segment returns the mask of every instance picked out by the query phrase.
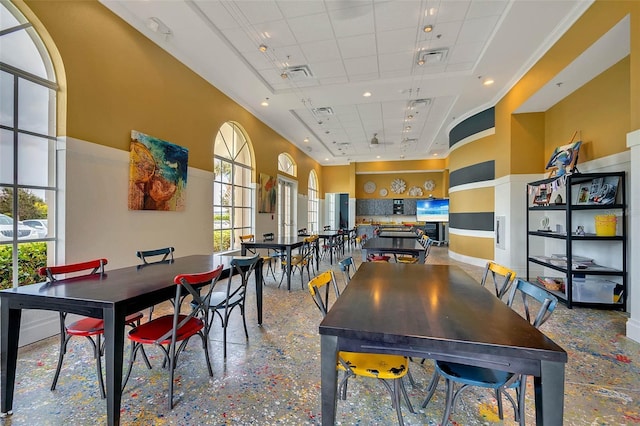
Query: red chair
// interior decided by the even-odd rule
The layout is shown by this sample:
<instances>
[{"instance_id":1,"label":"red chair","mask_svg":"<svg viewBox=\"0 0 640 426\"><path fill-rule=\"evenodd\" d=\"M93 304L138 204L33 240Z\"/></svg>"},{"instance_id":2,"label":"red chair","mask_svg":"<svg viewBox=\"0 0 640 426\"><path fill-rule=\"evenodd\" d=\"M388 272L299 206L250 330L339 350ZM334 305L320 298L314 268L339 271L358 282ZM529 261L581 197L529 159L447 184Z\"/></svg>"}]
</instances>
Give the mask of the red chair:
<instances>
[{"instance_id":1,"label":"red chair","mask_svg":"<svg viewBox=\"0 0 640 426\"><path fill-rule=\"evenodd\" d=\"M101 337L104 333L104 323L102 319L89 317L82 318L66 326L66 320L67 312L60 312L60 347L58 363L51 388L52 392L56 388L68 342L72 336L77 336L86 337L92 344L96 361L97 373L102 398L106 398L104 383L102 375L101 358L103 352L103 348L101 342ZM98 276L104 273L104 266L108 263L107 259L96 259L90 261L65 265L41 267L38 271L39 275L44 276L51 282L57 281L57 276L84 272L82 275L90 275L95 274ZM138 324L143 315L140 311L126 317L126 321L127 325L134 326ZM150 369L151 367L145 354L144 357L147 365ZM95 342L93 336L97 336Z\"/></svg>"},{"instance_id":2,"label":"red chair","mask_svg":"<svg viewBox=\"0 0 640 426\"><path fill-rule=\"evenodd\" d=\"M174 279L176 286L176 295L173 301L174 313L157 318L136 327L130 331L128 336L131 342L131 351L128 368L123 385L123 390L128 381L137 352L145 344L154 344L162 350L169 365L170 378L169 387L169 409L173 409L174 372L178 357L192 336L197 335L201 338L206 360L209 376L213 376L208 347L207 328L209 313L209 302L212 290L220 276L224 267L221 265L212 271L201 273L177 275ZM190 305L191 310L189 314L181 314L180 311L183 300L189 295L193 296ZM205 297L200 294L200 288L209 285Z\"/></svg>"}]
</instances>

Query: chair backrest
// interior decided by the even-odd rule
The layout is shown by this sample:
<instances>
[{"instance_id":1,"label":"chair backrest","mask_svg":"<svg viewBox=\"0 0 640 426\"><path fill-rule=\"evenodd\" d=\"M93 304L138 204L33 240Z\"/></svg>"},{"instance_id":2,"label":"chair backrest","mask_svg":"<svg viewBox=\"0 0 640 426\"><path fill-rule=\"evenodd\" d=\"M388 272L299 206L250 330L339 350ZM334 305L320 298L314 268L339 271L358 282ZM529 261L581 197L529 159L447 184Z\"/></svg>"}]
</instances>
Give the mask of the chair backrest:
<instances>
[{"instance_id":1,"label":"chair backrest","mask_svg":"<svg viewBox=\"0 0 640 426\"><path fill-rule=\"evenodd\" d=\"M308 234L307 229L308 228L302 228L297 231L298 236L303 236Z\"/></svg>"},{"instance_id":2,"label":"chair backrest","mask_svg":"<svg viewBox=\"0 0 640 426\"><path fill-rule=\"evenodd\" d=\"M345 284L347 284L351 281L352 270L355 271L355 265L351 256L350 256L338 262L341 271L342 271L345 278Z\"/></svg>"},{"instance_id":3,"label":"chair backrest","mask_svg":"<svg viewBox=\"0 0 640 426\"><path fill-rule=\"evenodd\" d=\"M329 231L331 227L329 225L325 225L323 228L324 231Z\"/></svg>"},{"instance_id":4,"label":"chair backrest","mask_svg":"<svg viewBox=\"0 0 640 426\"><path fill-rule=\"evenodd\" d=\"M274 233L264 233L263 236L263 240L266 241L274 241L275 238Z\"/></svg>"},{"instance_id":5,"label":"chair backrest","mask_svg":"<svg viewBox=\"0 0 640 426\"><path fill-rule=\"evenodd\" d=\"M329 287L329 283L333 284L336 300L340 295L340 293L332 270L329 270L318 275L309 281L308 286L311 295L316 305L324 316L326 316L328 309ZM319 291L324 287L325 289L325 294L324 301Z\"/></svg>"},{"instance_id":6,"label":"chair backrest","mask_svg":"<svg viewBox=\"0 0 640 426\"><path fill-rule=\"evenodd\" d=\"M247 235L243 235L239 236L240 242L253 242L254 240L254 234L245 234Z\"/></svg>"},{"instance_id":7,"label":"chair backrest","mask_svg":"<svg viewBox=\"0 0 640 426\"><path fill-rule=\"evenodd\" d=\"M534 327L539 328L551 315L557 306L558 300L555 296L547 291L524 280L517 278L508 298L507 305L513 308L513 304L516 293L520 292L525 313L525 317ZM532 299L538 302L538 312L533 316L533 307L531 303Z\"/></svg>"},{"instance_id":8,"label":"chair backrest","mask_svg":"<svg viewBox=\"0 0 640 426\"><path fill-rule=\"evenodd\" d=\"M433 240L429 238L427 238L425 244L424 243L425 253L425 262L430 252L431 248L433 244Z\"/></svg>"},{"instance_id":9,"label":"chair backrest","mask_svg":"<svg viewBox=\"0 0 640 426\"><path fill-rule=\"evenodd\" d=\"M204 318L204 325L208 324L208 302L212 291L223 270L223 265L219 265L216 269L207 272L190 274L180 274L174 277L174 284L176 284L176 294L173 305L174 309L173 325L172 330L155 340L161 342L171 337L172 345L175 345L177 331L193 317ZM189 315L181 314L181 304L188 295L192 296ZM205 295L201 295L200 288L209 285Z\"/></svg>"},{"instance_id":10,"label":"chair backrest","mask_svg":"<svg viewBox=\"0 0 640 426\"><path fill-rule=\"evenodd\" d=\"M39 275L45 277L50 281L56 281L58 275L69 274L81 272L86 272L82 275L89 275L98 273L100 274L104 273L104 266L108 263L108 259L101 258L79 263L42 267L38 269Z\"/></svg>"},{"instance_id":11,"label":"chair backrest","mask_svg":"<svg viewBox=\"0 0 640 426\"><path fill-rule=\"evenodd\" d=\"M493 284L496 296L501 299L504 295L508 293L513 282L516 277L516 273L512 270L504 266L491 261L489 261L486 266L480 285L485 286L489 280L493 282Z\"/></svg>"},{"instance_id":12,"label":"chair backrest","mask_svg":"<svg viewBox=\"0 0 640 426\"><path fill-rule=\"evenodd\" d=\"M238 275L241 277L240 282L235 285L233 283L233 274L229 274L227 289L227 301L230 297L237 296L241 296L243 299L246 295L246 290L247 284L251 275L252 274L261 258L259 254L252 257L233 257L231 261L231 267L235 269Z\"/></svg>"},{"instance_id":13,"label":"chair backrest","mask_svg":"<svg viewBox=\"0 0 640 426\"><path fill-rule=\"evenodd\" d=\"M163 248L150 250L141 250L136 252L136 256L142 260L143 264L147 264L154 263L163 262L168 260L173 261L173 254L175 250L174 247L167 247Z\"/></svg>"}]
</instances>

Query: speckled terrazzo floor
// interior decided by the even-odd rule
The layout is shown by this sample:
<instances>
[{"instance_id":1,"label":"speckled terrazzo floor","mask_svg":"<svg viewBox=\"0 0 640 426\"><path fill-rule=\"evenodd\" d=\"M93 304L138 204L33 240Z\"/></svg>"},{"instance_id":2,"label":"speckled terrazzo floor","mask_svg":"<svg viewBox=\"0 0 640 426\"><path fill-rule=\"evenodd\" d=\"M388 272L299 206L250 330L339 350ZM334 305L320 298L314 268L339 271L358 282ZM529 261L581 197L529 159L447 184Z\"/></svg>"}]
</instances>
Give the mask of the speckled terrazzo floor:
<instances>
[{"instance_id":1,"label":"speckled terrazzo floor","mask_svg":"<svg viewBox=\"0 0 640 426\"><path fill-rule=\"evenodd\" d=\"M279 288L269 276L265 290L263 327L257 327L253 298L248 303L249 341L245 340L241 322L237 321L229 327L227 362L222 361L222 329L216 326L210 335L214 378L207 375L203 353L197 340L191 341L176 370L176 406L172 411L167 408L167 373L160 367L162 358L158 349L146 349L155 368L148 371L142 362L137 362L123 396L121 415L122 425L141 425L316 425L321 423L318 325L321 315L311 301L308 292L301 290L299 275L295 275L291 292ZM626 313L578 308L570 310L561 305L541 329L569 353L565 384L565 425L617 425L640 424L640 345L624 337ZM105 402L100 398L88 343L82 339L72 339L56 392L49 390L57 359L58 338L51 338L20 349L13 415L0 420L1 425L106 425ZM344 425L389 425L398 423L385 389L373 379L351 379L347 401L338 401L337 422ZM412 425L436 425L440 423L443 409L444 387L442 383L431 402L424 410L420 408L432 370L431 362L411 363L410 368L418 387L407 386L416 414L409 413L403 405L404 423ZM451 419L455 425L515 424L509 404L505 403L505 422L498 419L495 401L488 391L474 390L461 398ZM457 263L449 260L446 247L433 247L427 263ZM535 424L532 385L528 381L526 424ZM479 281L482 269L461 264L466 271ZM355 250L352 255L359 265L360 252ZM328 262L321 265L321 269L329 268Z\"/></svg>"}]
</instances>

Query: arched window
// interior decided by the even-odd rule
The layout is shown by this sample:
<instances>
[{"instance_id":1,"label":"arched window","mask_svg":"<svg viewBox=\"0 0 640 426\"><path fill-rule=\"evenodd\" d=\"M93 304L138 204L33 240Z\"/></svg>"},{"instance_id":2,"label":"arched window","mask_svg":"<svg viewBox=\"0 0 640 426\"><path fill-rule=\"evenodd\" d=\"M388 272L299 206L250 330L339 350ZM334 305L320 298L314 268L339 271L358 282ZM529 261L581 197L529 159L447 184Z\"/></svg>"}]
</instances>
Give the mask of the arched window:
<instances>
[{"instance_id":1,"label":"arched window","mask_svg":"<svg viewBox=\"0 0 640 426\"><path fill-rule=\"evenodd\" d=\"M311 170L309 174L308 185L308 227L310 232L316 232L320 229L318 227L319 217L318 182L316 171Z\"/></svg>"},{"instance_id":2,"label":"arched window","mask_svg":"<svg viewBox=\"0 0 640 426\"><path fill-rule=\"evenodd\" d=\"M0 7L0 288L8 288L40 281L36 268L47 265L47 256L55 257L55 202L57 189L56 174L56 96L57 86L52 63L43 42L31 24L11 2L1 2Z\"/></svg>"},{"instance_id":3,"label":"arched window","mask_svg":"<svg viewBox=\"0 0 640 426\"><path fill-rule=\"evenodd\" d=\"M294 160L289 154L285 153L281 153L278 157L278 170L282 172L286 173L292 176L297 177L297 166Z\"/></svg>"},{"instance_id":4,"label":"arched window","mask_svg":"<svg viewBox=\"0 0 640 426\"><path fill-rule=\"evenodd\" d=\"M213 243L215 252L232 250L240 247L238 236L252 233L253 225L253 189L251 184L252 168L252 156L249 142L241 128L234 122L226 122L220 127L214 143L214 174L213 197L213 218L214 222Z\"/></svg>"}]
</instances>

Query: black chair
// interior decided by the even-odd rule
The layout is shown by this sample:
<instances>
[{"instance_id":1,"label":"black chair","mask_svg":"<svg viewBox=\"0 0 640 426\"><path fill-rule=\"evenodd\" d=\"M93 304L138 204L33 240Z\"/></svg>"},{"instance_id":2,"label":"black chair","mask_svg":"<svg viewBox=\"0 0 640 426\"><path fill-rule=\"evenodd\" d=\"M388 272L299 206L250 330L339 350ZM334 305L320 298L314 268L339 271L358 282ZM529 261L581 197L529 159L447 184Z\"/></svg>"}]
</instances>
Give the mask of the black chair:
<instances>
[{"instance_id":1,"label":"black chair","mask_svg":"<svg viewBox=\"0 0 640 426\"><path fill-rule=\"evenodd\" d=\"M252 257L235 257L231 260L231 264L241 279L234 279L234 274L230 272L225 291L216 291L212 292L209 298L209 309L212 313L207 324L207 334L209 334L216 315L221 319L223 330L223 351L224 357L226 360L227 352L226 342L227 340L227 330L229 322L229 318L235 307L239 308L241 313L246 337L248 339L248 332L246 323L245 310L246 291L249 279L251 275L254 271L260 259L259 254Z\"/></svg>"},{"instance_id":2,"label":"black chair","mask_svg":"<svg viewBox=\"0 0 640 426\"><path fill-rule=\"evenodd\" d=\"M428 389L428 393L422 405L423 409L427 405L434 393L440 376L445 377L447 393L445 410L441 424L446 425L453 410L456 402L462 391L472 386L494 389L498 405L499 418L503 420L502 398L504 394L514 407L515 419L521 426L525 426L524 417L526 381L526 376L499 370L456 363L452 362L436 361L435 366L436 370ZM552 314L557 304L557 298L545 290L521 279L516 279L506 304L512 308L516 293L520 293L522 297L524 316L534 327L539 328ZM512 397L506 389L515 389L517 402ZM537 304L537 313L533 316L531 303ZM461 384L460 388L455 390L455 383Z\"/></svg>"},{"instance_id":3,"label":"black chair","mask_svg":"<svg viewBox=\"0 0 640 426\"><path fill-rule=\"evenodd\" d=\"M171 262L175 259L173 254L175 250L174 247L166 247L164 248L148 250L141 250L136 252L136 256L143 262L143 265L148 265L156 263ZM149 308L149 316L148 320L151 321L154 309L154 305Z\"/></svg>"},{"instance_id":4,"label":"black chair","mask_svg":"<svg viewBox=\"0 0 640 426\"><path fill-rule=\"evenodd\" d=\"M310 237L305 237L304 241L297 254L292 254L290 259L283 255L281 262L281 265L283 269L283 273L281 277L279 287L281 286L285 275L284 271L291 266L292 273L295 273L295 269L299 270L301 277L301 288L304 288L304 282L303 273L306 268L309 281L311 279L310 269L313 263L312 253L313 253L312 249L315 245L315 240L318 236L312 236Z\"/></svg>"}]
</instances>

